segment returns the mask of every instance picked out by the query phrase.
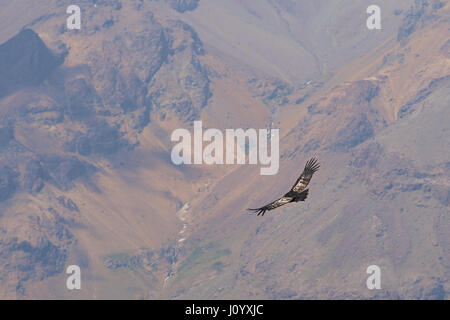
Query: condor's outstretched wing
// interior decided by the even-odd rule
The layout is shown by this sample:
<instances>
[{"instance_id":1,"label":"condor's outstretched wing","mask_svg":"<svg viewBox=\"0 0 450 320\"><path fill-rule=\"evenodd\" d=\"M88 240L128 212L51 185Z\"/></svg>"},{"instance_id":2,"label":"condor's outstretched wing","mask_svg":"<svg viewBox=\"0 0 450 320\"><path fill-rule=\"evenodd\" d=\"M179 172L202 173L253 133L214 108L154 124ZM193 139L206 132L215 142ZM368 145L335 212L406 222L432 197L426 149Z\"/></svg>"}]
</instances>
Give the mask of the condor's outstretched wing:
<instances>
[{"instance_id":1,"label":"condor's outstretched wing","mask_svg":"<svg viewBox=\"0 0 450 320\"><path fill-rule=\"evenodd\" d=\"M294 197L290 197L284 196L260 208L252 209L250 208L246 210L256 212L258 216L261 214L263 216L265 212L276 208L281 206L292 201Z\"/></svg>"},{"instance_id":2,"label":"condor's outstretched wing","mask_svg":"<svg viewBox=\"0 0 450 320\"><path fill-rule=\"evenodd\" d=\"M304 170L294 185L291 190L282 197L260 208L252 209L246 209L250 211L256 212L258 216L263 215L267 211L272 210L281 206L288 203L293 202L305 201L308 195L308 189L306 189L311 179L314 172L318 171L320 166L317 158L313 157L306 163Z\"/></svg>"},{"instance_id":3,"label":"condor's outstretched wing","mask_svg":"<svg viewBox=\"0 0 450 320\"><path fill-rule=\"evenodd\" d=\"M307 161L304 170L294 185L291 190L292 191L299 193L305 190L311 179L313 175L313 173L319 170L320 165L317 158L314 157Z\"/></svg>"},{"instance_id":4,"label":"condor's outstretched wing","mask_svg":"<svg viewBox=\"0 0 450 320\"><path fill-rule=\"evenodd\" d=\"M276 200L269 204L260 208L254 209L246 209L250 211L257 212L258 217L261 213L263 217L265 212L274 209L283 205L290 202L294 202L305 201L308 195L309 190L307 189L300 193L296 193L291 191L289 192L281 198L277 200Z\"/></svg>"}]
</instances>

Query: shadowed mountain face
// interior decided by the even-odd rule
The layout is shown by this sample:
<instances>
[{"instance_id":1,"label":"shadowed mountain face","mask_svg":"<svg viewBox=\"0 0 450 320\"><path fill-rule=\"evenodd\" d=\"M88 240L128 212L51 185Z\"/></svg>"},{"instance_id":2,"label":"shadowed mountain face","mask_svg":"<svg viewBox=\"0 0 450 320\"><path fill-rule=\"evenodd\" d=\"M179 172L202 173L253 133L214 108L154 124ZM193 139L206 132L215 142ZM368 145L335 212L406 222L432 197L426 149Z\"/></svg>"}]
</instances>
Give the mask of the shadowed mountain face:
<instances>
[{"instance_id":1,"label":"shadowed mountain face","mask_svg":"<svg viewBox=\"0 0 450 320\"><path fill-rule=\"evenodd\" d=\"M70 1L44 1L27 16L20 15L26 2L19 0L7 5L0 13L0 39L6 40L0 47L0 298L203 298L207 299L246 298L294 299L336 298L375 299L448 299L450 258L449 171L449 92L450 81L448 31L449 4L444 1L381 1L383 30L368 30L365 25L367 1L358 1L350 7L337 0L326 4L289 0L261 1L258 5L240 1L83 1L81 30L66 30L66 9ZM170 159L172 131L178 128L192 129L192 121L201 119L207 128L280 128L280 172L273 176L260 176L257 166L174 166ZM319 157L322 169L313 176L307 202L284 206L261 217L249 215L244 209L274 200L289 189L312 154ZM85 280L82 291L67 291L65 269L72 264L80 265ZM382 271L382 290L368 290L366 268L375 263Z\"/></svg>"},{"instance_id":2,"label":"shadowed mountain face","mask_svg":"<svg viewBox=\"0 0 450 320\"><path fill-rule=\"evenodd\" d=\"M0 97L12 92L13 91L28 86L35 86L41 84L62 61L51 52L35 32L29 29L25 29L8 41L0 46Z\"/></svg>"}]
</instances>

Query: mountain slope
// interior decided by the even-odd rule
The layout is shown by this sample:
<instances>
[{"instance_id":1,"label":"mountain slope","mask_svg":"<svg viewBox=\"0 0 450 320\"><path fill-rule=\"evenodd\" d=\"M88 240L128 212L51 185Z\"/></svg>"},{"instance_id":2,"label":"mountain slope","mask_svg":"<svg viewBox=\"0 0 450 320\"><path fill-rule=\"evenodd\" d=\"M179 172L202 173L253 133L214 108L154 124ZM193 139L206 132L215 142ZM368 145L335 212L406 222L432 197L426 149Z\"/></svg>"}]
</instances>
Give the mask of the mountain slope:
<instances>
[{"instance_id":1,"label":"mountain slope","mask_svg":"<svg viewBox=\"0 0 450 320\"><path fill-rule=\"evenodd\" d=\"M46 1L22 14L27 2L19 0L4 6L0 18L0 96L0 298L116 298L139 299L176 298L269 298L278 299L357 298L448 299L449 241L449 96L450 74L448 34L449 3L440 1L382 1L383 29L378 32L365 29L367 2L359 1L350 7L337 0L325 5L299 1L264 1L259 5L236 1L82 1L82 30L76 31L65 29L67 1ZM172 131L178 128L192 129L193 120L203 120L203 128L280 128L280 172L273 176L260 176L259 166L215 165L175 166L170 159ZM313 177L307 202L285 206L260 218L249 214L244 209L271 201L291 187L310 155L318 155L322 169ZM82 291L67 291L65 268L74 263L82 268ZM382 291L366 289L366 268L375 263L382 269Z\"/></svg>"}]
</instances>

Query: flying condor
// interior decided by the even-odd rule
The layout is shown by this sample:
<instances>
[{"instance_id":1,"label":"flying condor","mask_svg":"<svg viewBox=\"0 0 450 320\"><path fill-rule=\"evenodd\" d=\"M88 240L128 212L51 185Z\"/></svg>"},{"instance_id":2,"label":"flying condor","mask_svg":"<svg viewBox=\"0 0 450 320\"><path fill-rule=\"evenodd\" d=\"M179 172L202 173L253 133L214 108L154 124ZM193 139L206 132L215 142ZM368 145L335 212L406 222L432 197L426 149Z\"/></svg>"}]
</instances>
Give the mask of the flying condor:
<instances>
[{"instance_id":1,"label":"flying condor","mask_svg":"<svg viewBox=\"0 0 450 320\"><path fill-rule=\"evenodd\" d=\"M260 208L254 209L246 209L250 211L256 212L259 217L260 213L263 216L266 212L274 209L291 202L305 201L308 195L309 189L306 189L314 173L319 169L320 165L317 158L313 157L306 163L304 170L293 186L289 192L288 192L282 197Z\"/></svg>"}]
</instances>

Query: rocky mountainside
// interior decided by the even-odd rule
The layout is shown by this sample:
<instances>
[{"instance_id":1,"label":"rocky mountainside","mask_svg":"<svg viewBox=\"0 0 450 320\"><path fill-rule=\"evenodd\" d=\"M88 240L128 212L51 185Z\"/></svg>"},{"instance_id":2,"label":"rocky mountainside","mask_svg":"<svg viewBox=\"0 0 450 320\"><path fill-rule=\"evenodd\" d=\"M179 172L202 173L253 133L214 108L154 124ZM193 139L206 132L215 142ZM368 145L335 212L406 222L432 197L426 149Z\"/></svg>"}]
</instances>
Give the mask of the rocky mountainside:
<instances>
[{"instance_id":1,"label":"rocky mountainside","mask_svg":"<svg viewBox=\"0 0 450 320\"><path fill-rule=\"evenodd\" d=\"M237 1L152 1L82 0L82 30L66 29L68 1L45 0L26 12L27 0L6 3L0 13L0 147L0 298L109 298L150 299L165 298L214 299L231 298L298 299L331 298L448 299L450 258L449 163L450 48L449 39L450 5L445 1L381 1L382 30L368 30L365 25L367 1L358 1L350 7L337 0L324 4L285 0L263 1L259 4ZM205 128L280 128L280 172L273 176L261 176L257 166L175 166L170 159L172 131L177 128L192 129L193 120L202 120ZM262 218L250 215L244 210L272 200L288 189L313 153L321 159L322 169L313 177L307 202L272 211ZM82 271L82 290L66 290L66 266L78 264ZM366 268L373 263L382 269L382 290L368 290Z\"/></svg>"}]
</instances>

